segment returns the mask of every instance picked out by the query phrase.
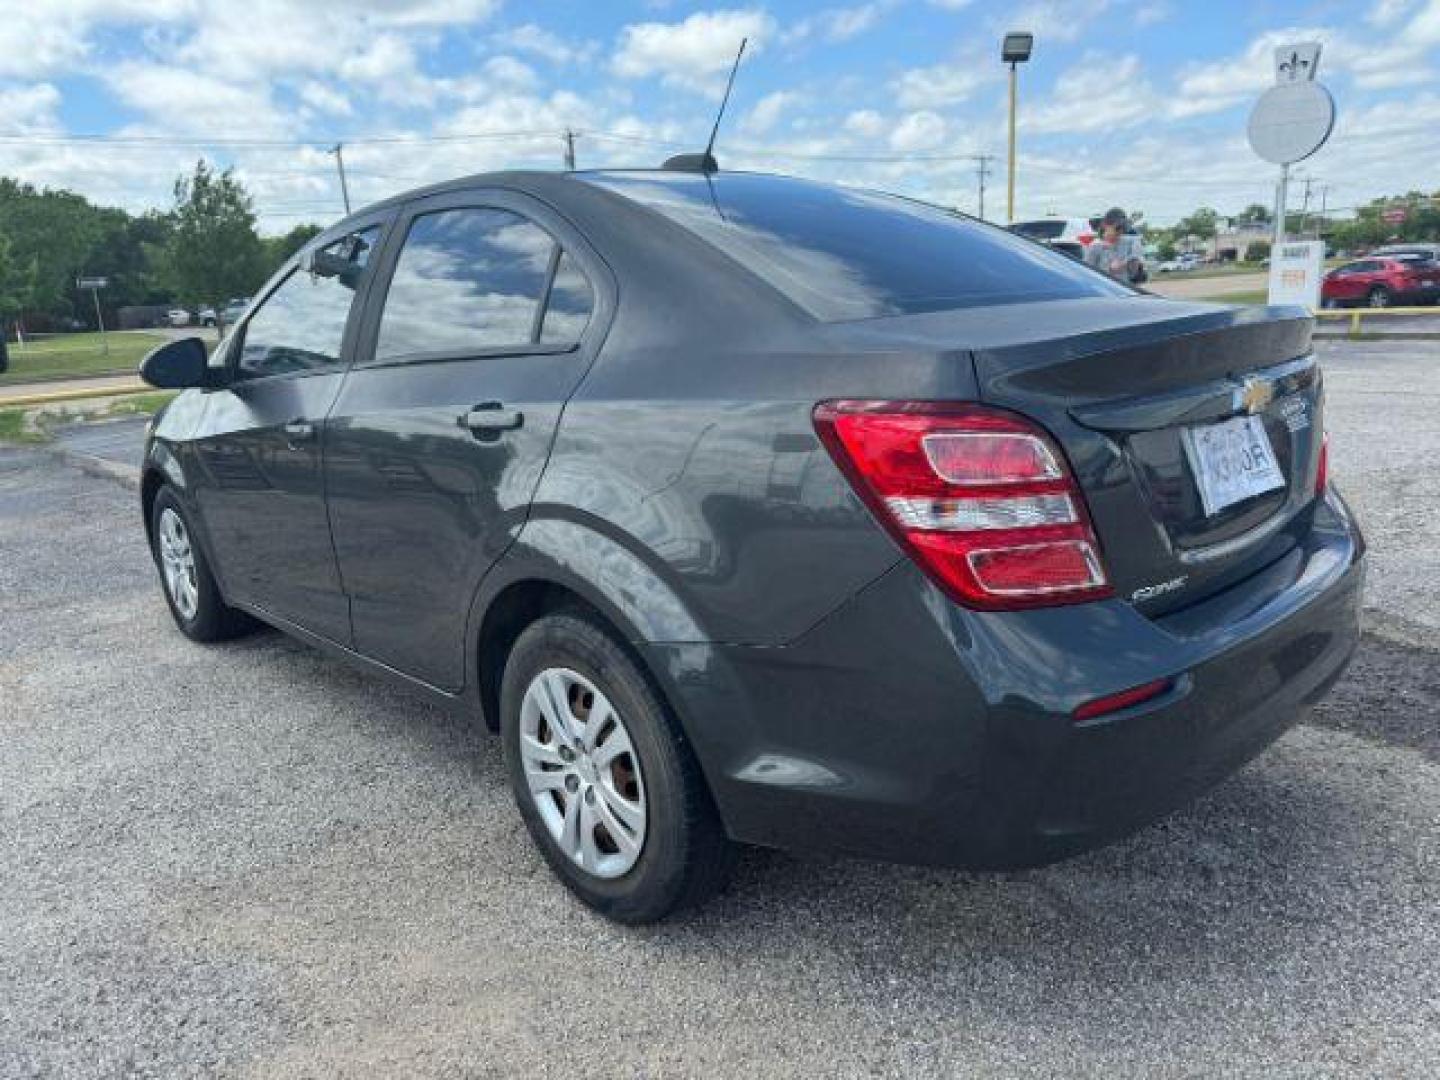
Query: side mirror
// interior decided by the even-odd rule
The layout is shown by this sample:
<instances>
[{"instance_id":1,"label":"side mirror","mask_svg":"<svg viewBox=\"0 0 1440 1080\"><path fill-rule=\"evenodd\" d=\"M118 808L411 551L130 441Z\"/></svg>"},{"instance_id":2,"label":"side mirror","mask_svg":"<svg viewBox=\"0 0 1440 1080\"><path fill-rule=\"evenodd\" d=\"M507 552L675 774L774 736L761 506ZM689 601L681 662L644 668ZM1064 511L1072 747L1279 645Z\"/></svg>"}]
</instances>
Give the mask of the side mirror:
<instances>
[{"instance_id":1,"label":"side mirror","mask_svg":"<svg viewBox=\"0 0 1440 1080\"><path fill-rule=\"evenodd\" d=\"M139 375L147 383L157 388L168 389L202 388L209 385L206 347L199 337L188 337L170 341L154 349L140 362Z\"/></svg>"},{"instance_id":2,"label":"side mirror","mask_svg":"<svg viewBox=\"0 0 1440 1080\"><path fill-rule=\"evenodd\" d=\"M310 252L301 260L301 269L317 277L335 278L352 290L357 286L363 268L349 259L326 250Z\"/></svg>"}]
</instances>

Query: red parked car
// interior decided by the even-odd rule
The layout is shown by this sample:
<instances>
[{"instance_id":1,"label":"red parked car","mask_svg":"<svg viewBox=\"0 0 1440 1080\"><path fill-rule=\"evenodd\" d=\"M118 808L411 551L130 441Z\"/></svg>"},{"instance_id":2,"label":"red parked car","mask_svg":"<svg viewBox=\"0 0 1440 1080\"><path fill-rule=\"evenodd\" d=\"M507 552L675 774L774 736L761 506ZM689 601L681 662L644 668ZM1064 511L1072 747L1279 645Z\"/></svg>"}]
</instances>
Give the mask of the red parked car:
<instances>
[{"instance_id":1,"label":"red parked car","mask_svg":"<svg viewBox=\"0 0 1440 1080\"><path fill-rule=\"evenodd\" d=\"M1359 304L1375 307L1387 307L1397 303L1433 303L1440 299L1440 264L1419 254L1411 256L1376 256L1345 264L1329 272L1322 281L1322 301L1326 307Z\"/></svg>"}]
</instances>

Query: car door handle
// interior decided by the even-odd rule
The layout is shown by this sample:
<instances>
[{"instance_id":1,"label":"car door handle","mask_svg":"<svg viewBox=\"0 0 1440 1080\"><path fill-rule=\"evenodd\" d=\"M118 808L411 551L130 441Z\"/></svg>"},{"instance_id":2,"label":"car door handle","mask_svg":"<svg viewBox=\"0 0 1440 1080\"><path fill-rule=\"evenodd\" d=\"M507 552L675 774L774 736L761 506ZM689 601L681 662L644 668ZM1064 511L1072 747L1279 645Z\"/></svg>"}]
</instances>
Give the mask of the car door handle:
<instances>
[{"instance_id":1,"label":"car door handle","mask_svg":"<svg viewBox=\"0 0 1440 1080\"><path fill-rule=\"evenodd\" d=\"M504 407L501 402L484 402L457 418L457 424L477 434L501 432L520 428L523 423L523 413L517 410Z\"/></svg>"},{"instance_id":2,"label":"car door handle","mask_svg":"<svg viewBox=\"0 0 1440 1080\"><path fill-rule=\"evenodd\" d=\"M316 435L316 428L314 424L308 421L298 419L287 423L282 427L288 445L292 448L296 448L298 444L313 441Z\"/></svg>"}]
</instances>

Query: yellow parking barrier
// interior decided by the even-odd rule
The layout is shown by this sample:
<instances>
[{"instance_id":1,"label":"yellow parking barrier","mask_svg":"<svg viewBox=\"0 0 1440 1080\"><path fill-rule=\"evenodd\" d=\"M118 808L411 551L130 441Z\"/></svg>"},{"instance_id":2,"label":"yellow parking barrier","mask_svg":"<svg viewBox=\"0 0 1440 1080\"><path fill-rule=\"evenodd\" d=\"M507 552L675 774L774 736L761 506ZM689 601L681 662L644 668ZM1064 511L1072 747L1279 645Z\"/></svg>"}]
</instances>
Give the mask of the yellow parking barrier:
<instances>
[{"instance_id":1,"label":"yellow parking barrier","mask_svg":"<svg viewBox=\"0 0 1440 1080\"><path fill-rule=\"evenodd\" d=\"M1440 316L1440 306L1418 307L1392 307L1376 308L1366 307L1321 309L1314 312L1316 319L1346 319L1350 320L1349 337L1359 337L1362 318L1374 316ZM1440 324L1435 328L1440 332Z\"/></svg>"},{"instance_id":2,"label":"yellow parking barrier","mask_svg":"<svg viewBox=\"0 0 1440 1080\"><path fill-rule=\"evenodd\" d=\"M26 407L92 398L126 396L150 392L152 388L142 382L112 387L94 387L90 388L52 391L25 395L5 396L4 387L0 385L0 408Z\"/></svg>"}]
</instances>

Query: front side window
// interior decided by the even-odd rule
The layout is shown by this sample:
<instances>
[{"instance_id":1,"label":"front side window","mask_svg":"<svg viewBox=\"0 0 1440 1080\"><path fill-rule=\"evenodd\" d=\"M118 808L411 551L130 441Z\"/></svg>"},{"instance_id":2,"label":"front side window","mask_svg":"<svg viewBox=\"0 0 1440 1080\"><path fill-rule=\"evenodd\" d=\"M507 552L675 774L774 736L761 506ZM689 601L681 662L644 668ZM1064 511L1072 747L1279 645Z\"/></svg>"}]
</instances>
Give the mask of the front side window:
<instances>
[{"instance_id":1,"label":"front side window","mask_svg":"<svg viewBox=\"0 0 1440 1080\"><path fill-rule=\"evenodd\" d=\"M379 226L371 226L325 247L312 255L311 269L296 268L263 302L246 323L237 367L239 375L246 378L311 371L340 365L343 334L359 281L379 233Z\"/></svg>"},{"instance_id":2,"label":"front side window","mask_svg":"<svg viewBox=\"0 0 1440 1080\"><path fill-rule=\"evenodd\" d=\"M556 246L548 232L513 212L491 208L465 208L428 213L416 218L400 252L383 308L375 356L382 361L428 356L463 356L534 344L539 313Z\"/></svg>"}]
</instances>

